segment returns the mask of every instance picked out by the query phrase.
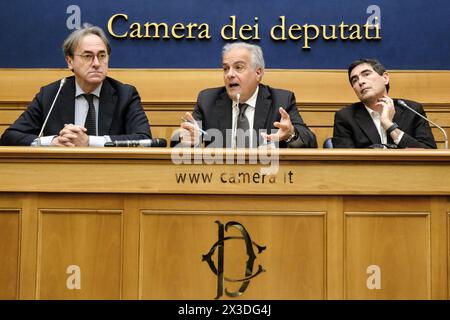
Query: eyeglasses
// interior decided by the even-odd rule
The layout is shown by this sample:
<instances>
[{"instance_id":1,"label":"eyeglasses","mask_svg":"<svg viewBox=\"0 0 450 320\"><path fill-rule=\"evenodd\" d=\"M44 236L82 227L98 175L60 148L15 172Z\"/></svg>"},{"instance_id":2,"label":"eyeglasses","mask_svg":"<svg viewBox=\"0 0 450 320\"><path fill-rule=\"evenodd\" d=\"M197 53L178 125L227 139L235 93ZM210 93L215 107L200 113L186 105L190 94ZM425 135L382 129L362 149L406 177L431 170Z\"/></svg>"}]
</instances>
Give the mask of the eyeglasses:
<instances>
[{"instance_id":1,"label":"eyeglasses","mask_svg":"<svg viewBox=\"0 0 450 320\"><path fill-rule=\"evenodd\" d=\"M77 54L73 54L76 56L80 56L84 63L88 64L92 64L93 60L94 62L94 57L97 57L98 61L101 63L107 62L109 58L109 56L108 54L104 52L101 52L96 55L95 55L91 53Z\"/></svg>"}]
</instances>

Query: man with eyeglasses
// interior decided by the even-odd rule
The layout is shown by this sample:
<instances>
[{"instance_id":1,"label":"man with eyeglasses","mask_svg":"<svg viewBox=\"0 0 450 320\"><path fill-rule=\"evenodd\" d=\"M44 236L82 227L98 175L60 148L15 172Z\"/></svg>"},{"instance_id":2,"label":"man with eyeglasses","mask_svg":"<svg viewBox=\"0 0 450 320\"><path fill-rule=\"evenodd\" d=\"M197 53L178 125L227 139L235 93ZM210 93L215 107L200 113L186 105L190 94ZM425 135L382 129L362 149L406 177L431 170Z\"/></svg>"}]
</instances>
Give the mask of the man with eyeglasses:
<instances>
[{"instance_id":1,"label":"man with eyeglasses","mask_svg":"<svg viewBox=\"0 0 450 320\"><path fill-rule=\"evenodd\" d=\"M390 76L383 65L375 59L359 59L350 64L348 71L348 78L351 85L360 102L345 107L335 113L333 140L332 138L333 148L437 148L433 135L428 122L413 112L401 106L400 100L394 99L389 96L389 88ZM426 116L422 105L413 101L405 100L408 106L423 116Z\"/></svg>"},{"instance_id":2,"label":"man with eyeglasses","mask_svg":"<svg viewBox=\"0 0 450 320\"><path fill-rule=\"evenodd\" d=\"M196 105L192 114L187 112L184 117L180 128L172 138L172 145L180 140L179 146L199 146L202 139L207 147L246 148L260 147L270 142L278 143L279 147L302 148L316 148L317 144L315 135L302 120L296 105L294 93L288 90L276 89L260 83L264 74L264 62L262 50L259 46L241 42L226 44L222 52L222 58L224 86L216 88L205 89L199 93Z\"/></svg>"},{"instance_id":3,"label":"man with eyeglasses","mask_svg":"<svg viewBox=\"0 0 450 320\"><path fill-rule=\"evenodd\" d=\"M135 87L122 83L107 76L109 58L111 53L110 44L101 28L94 26L89 26L73 32L67 37L63 44L63 50L68 67L75 75L68 77L62 86L43 131L42 138L39 135L62 82L58 81L41 88L26 111L5 131L0 142L4 145L40 145L70 147L84 147L88 146L101 147L107 142L118 140L128 140L151 139L151 133L149 123L140 101L140 97Z\"/></svg>"}]
</instances>

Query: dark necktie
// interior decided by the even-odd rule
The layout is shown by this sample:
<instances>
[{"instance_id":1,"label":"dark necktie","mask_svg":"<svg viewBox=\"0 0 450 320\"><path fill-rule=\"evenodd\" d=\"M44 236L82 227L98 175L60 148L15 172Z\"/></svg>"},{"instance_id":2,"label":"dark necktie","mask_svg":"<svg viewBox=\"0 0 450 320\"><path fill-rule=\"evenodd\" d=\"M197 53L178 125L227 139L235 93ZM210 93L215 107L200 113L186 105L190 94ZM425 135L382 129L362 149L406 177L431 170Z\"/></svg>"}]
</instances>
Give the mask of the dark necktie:
<instances>
[{"instance_id":1,"label":"dark necktie","mask_svg":"<svg viewBox=\"0 0 450 320\"><path fill-rule=\"evenodd\" d=\"M245 112L249 105L244 103L243 104L239 104L239 112L237 120L237 129L242 129L238 131L237 132L237 138L236 136L237 147L243 147L242 144L242 138L239 138L239 135L243 133L241 132L243 131L245 132L244 137L244 144L245 148L249 148L250 143L249 140L249 122L247 117L246 116Z\"/></svg>"},{"instance_id":2,"label":"dark necktie","mask_svg":"<svg viewBox=\"0 0 450 320\"><path fill-rule=\"evenodd\" d=\"M93 95L91 94L83 94L88 103L89 107L87 115L85 122L85 125L84 125L87 130L87 135L97 136L96 121L96 116L95 107L93 101Z\"/></svg>"}]
</instances>

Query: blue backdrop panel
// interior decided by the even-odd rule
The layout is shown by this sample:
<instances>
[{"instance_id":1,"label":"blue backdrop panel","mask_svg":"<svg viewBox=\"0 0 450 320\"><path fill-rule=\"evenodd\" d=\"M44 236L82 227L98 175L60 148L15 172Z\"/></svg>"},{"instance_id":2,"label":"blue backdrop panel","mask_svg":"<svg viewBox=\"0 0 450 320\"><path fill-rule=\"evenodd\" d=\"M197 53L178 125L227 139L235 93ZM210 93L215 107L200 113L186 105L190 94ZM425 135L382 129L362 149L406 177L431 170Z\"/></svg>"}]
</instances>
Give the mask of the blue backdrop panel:
<instances>
[{"instance_id":1,"label":"blue backdrop panel","mask_svg":"<svg viewBox=\"0 0 450 320\"><path fill-rule=\"evenodd\" d=\"M170 26L176 23L208 23L210 30L211 40L190 39L115 39L109 35L113 49L110 66L122 68L215 68L221 65L220 49L227 42L221 38L220 31L223 26L230 23L230 16L236 16L238 26L244 24L255 25L254 17L258 17L259 33L260 40L252 42L261 45L264 51L267 67L272 68L344 69L353 60L360 57L377 57L390 69L450 69L450 1L446 0L335 0L224 0L101 0L43 0L39 1L23 0L0 0L0 22L1 32L0 67L66 67L61 47L64 38L71 32L66 25L70 15L66 12L69 5L77 5L81 11L81 23L89 23L100 26L107 32L107 22L114 14L121 13L128 15L128 22L119 19L113 26L117 33L125 33L133 21L142 24L149 22L166 23ZM303 40L274 41L270 36L270 29L280 23L279 16L285 16L287 28L293 24L338 25L342 23L364 25L370 14L365 12L370 5L377 5L381 11L381 40L369 40L354 41L344 40L326 41L318 39L310 43L311 50L302 49Z\"/></svg>"}]
</instances>

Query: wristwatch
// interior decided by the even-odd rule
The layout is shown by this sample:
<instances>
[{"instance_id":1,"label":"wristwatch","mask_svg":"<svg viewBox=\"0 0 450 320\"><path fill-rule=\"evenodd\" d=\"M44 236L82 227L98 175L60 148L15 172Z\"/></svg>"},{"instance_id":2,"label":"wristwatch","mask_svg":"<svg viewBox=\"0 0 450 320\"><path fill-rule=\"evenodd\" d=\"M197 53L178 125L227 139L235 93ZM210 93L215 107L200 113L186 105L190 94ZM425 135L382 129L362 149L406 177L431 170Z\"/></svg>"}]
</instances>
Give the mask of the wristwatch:
<instances>
[{"instance_id":1,"label":"wristwatch","mask_svg":"<svg viewBox=\"0 0 450 320\"><path fill-rule=\"evenodd\" d=\"M387 135L390 135L392 131L396 130L395 129L399 128L398 124L394 122L386 131Z\"/></svg>"},{"instance_id":2,"label":"wristwatch","mask_svg":"<svg viewBox=\"0 0 450 320\"><path fill-rule=\"evenodd\" d=\"M297 140L298 136L298 132L296 128L294 126L294 132L293 134L289 136L287 140L284 141L288 144L293 141Z\"/></svg>"}]
</instances>

